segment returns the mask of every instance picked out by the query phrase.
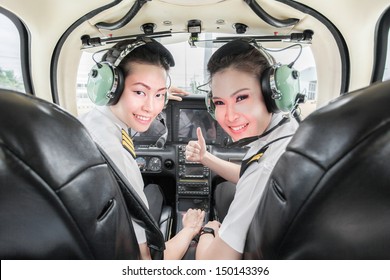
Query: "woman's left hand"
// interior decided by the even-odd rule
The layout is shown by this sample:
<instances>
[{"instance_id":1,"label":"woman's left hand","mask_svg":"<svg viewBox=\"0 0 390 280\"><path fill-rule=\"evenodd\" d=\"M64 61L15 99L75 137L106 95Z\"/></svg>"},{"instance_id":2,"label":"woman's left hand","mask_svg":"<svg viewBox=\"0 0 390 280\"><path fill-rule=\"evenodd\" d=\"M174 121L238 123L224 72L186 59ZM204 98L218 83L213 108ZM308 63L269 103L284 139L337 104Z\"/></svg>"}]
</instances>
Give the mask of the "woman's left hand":
<instances>
[{"instance_id":1,"label":"woman's left hand","mask_svg":"<svg viewBox=\"0 0 390 280\"><path fill-rule=\"evenodd\" d=\"M193 236L195 236L200 230L203 224L204 219L205 215L205 211L198 209L191 209L191 208L187 210L187 212L183 215L182 220L183 228L190 228L193 232Z\"/></svg>"},{"instance_id":2,"label":"woman's left hand","mask_svg":"<svg viewBox=\"0 0 390 280\"><path fill-rule=\"evenodd\" d=\"M168 89L169 93L168 98L169 100L182 101L182 96L188 96L190 93L180 88L173 86L172 86Z\"/></svg>"}]
</instances>

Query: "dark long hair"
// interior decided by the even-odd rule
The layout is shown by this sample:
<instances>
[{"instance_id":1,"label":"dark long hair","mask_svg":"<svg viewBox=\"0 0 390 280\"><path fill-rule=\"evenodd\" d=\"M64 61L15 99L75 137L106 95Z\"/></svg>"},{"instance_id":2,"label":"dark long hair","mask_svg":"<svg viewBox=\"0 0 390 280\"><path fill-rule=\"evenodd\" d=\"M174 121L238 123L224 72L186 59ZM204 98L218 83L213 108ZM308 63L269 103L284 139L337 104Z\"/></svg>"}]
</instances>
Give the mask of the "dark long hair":
<instances>
[{"instance_id":1,"label":"dark long hair","mask_svg":"<svg viewBox=\"0 0 390 280\"><path fill-rule=\"evenodd\" d=\"M246 41L238 39L230 42L226 44L220 48L213 54L208 63L207 67L210 77L210 82L214 75L214 74L227 68L231 68L248 73L257 77L259 81L262 74L264 70L270 66L268 61L266 57L252 45Z\"/></svg>"}]
</instances>

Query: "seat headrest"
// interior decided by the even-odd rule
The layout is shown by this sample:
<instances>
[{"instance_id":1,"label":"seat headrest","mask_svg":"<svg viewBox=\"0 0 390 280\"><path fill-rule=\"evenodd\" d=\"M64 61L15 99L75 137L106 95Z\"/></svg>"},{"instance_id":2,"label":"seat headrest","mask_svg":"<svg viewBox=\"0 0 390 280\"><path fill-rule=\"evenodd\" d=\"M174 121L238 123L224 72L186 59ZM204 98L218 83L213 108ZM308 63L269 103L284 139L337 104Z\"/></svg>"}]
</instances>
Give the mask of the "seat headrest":
<instances>
[{"instance_id":1,"label":"seat headrest","mask_svg":"<svg viewBox=\"0 0 390 280\"><path fill-rule=\"evenodd\" d=\"M390 80L341 96L333 102L311 114L302 123L273 170L248 233L244 258L285 259L390 259L390 218L390 189L388 173L390 162Z\"/></svg>"},{"instance_id":2,"label":"seat headrest","mask_svg":"<svg viewBox=\"0 0 390 280\"><path fill-rule=\"evenodd\" d=\"M56 105L25 94L1 90L0 95L0 221L2 228L0 235L0 259L139 259L138 245L127 209L117 183L114 177L89 134L79 121Z\"/></svg>"}]
</instances>

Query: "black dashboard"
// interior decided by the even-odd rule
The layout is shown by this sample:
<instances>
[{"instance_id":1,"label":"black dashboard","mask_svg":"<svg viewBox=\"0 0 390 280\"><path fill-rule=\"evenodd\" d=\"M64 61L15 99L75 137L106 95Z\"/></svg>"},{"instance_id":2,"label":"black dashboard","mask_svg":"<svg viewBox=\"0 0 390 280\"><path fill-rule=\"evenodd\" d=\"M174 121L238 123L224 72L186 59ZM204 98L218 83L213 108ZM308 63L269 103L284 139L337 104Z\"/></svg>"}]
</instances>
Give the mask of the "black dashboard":
<instances>
[{"instance_id":1,"label":"black dashboard","mask_svg":"<svg viewBox=\"0 0 390 280\"><path fill-rule=\"evenodd\" d=\"M133 139L137 154L137 162L141 172L145 175L158 173L162 175L169 175L172 169L179 164L178 157L182 148L191 140L197 139L196 131L197 127L201 128L203 136L210 149L217 148L225 148L227 143L230 142L230 138L207 111L204 101L204 97L186 97L181 101L170 101L159 117L155 119L148 131L133 136ZM184 171L193 169L185 169Z\"/></svg>"},{"instance_id":2,"label":"black dashboard","mask_svg":"<svg viewBox=\"0 0 390 280\"><path fill-rule=\"evenodd\" d=\"M222 129L209 113L207 112L203 97L199 96L193 97L184 97L182 101L170 101L163 111L153 122L150 127L146 132L135 135L133 139L135 144L141 147L156 147L161 148L158 140L165 135L165 141L167 144L176 143L187 143L189 140L196 139L196 128L200 127L207 144L218 145L223 146L226 142L230 140L229 137Z\"/></svg>"},{"instance_id":3,"label":"black dashboard","mask_svg":"<svg viewBox=\"0 0 390 280\"><path fill-rule=\"evenodd\" d=\"M214 186L224 180L199 163L186 161L184 153L188 141L197 139L196 132L197 127L202 128L202 133L206 141L208 151L220 158L230 161L239 162L247 151L242 148L227 148L226 144L230 142L229 137L207 111L203 97L198 96L184 97L182 101L170 101L162 113L152 124L148 131L134 136L133 140L135 145L137 156L136 160L143 176L145 184L154 183L160 185L169 204L176 209L176 213L184 212L189 208L203 208L209 215L212 205L212 194ZM177 225L178 230L181 225Z\"/></svg>"}]
</instances>

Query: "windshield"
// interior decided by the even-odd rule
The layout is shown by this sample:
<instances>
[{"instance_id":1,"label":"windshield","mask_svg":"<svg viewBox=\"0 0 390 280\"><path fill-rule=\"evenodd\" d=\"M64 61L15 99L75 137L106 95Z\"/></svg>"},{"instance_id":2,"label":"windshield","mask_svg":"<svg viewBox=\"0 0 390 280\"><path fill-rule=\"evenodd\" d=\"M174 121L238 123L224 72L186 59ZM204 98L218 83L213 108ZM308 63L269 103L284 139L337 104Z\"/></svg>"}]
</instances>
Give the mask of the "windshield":
<instances>
[{"instance_id":1,"label":"windshield","mask_svg":"<svg viewBox=\"0 0 390 280\"><path fill-rule=\"evenodd\" d=\"M175 67L171 68L170 74L172 85L184 89L192 95L204 95L209 88L207 84L209 78L206 68L209 59L218 46L207 41L196 44L198 46L192 46L186 41L165 45L173 55L175 60ZM300 71L300 80L301 92L306 94L308 101L300 106L305 116L316 109L316 92L317 78L315 62L309 45L304 45L301 53L298 59L294 64L294 68ZM87 94L86 87L89 71L95 63L92 58L93 53L89 52L84 52L81 58L78 72L77 95L78 115L82 114L90 110L94 105L89 99ZM268 49L277 62L283 64L289 64L298 57L300 51L299 48L291 48L280 51L282 49ZM94 56L94 60L100 60L99 53ZM200 85L202 90L197 89Z\"/></svg>"}]
</instances>

